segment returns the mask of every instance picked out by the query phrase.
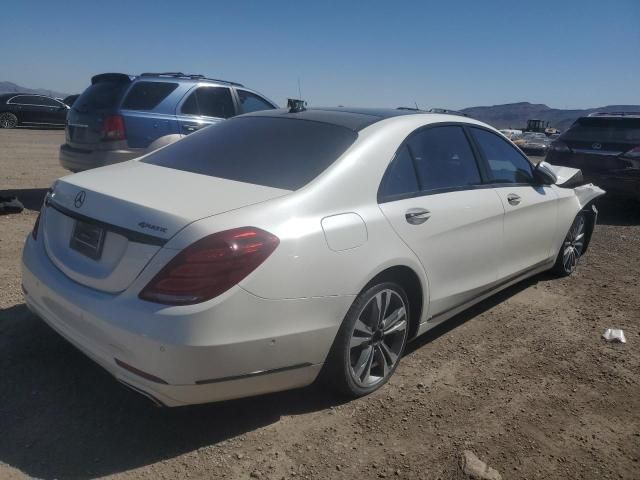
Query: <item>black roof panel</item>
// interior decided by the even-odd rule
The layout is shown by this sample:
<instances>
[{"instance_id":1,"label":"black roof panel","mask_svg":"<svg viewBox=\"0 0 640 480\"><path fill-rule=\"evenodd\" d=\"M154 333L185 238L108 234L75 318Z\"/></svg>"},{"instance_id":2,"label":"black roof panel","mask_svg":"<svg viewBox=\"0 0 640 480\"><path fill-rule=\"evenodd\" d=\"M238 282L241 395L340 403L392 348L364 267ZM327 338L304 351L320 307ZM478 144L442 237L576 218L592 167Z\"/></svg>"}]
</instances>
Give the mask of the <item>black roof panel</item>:
<instances>
[{"instance_id":1,"label":"black roof panel","mask_svg":"<svg viewBox=\"0 0 640 480\"><path fill-rule=\"evenodd\" d=\"M267 110L254 112L246 115L247 116L276 117L293 118L328 123L344 127L355 131L359 131L377 122L387 118L398 116L410 115L423 112L418 112L405 110L389 109L357 108L339 107L332 108L309 108L303 111L294 113L290 113L288 109Z\"/></svg>"}]
</instances>

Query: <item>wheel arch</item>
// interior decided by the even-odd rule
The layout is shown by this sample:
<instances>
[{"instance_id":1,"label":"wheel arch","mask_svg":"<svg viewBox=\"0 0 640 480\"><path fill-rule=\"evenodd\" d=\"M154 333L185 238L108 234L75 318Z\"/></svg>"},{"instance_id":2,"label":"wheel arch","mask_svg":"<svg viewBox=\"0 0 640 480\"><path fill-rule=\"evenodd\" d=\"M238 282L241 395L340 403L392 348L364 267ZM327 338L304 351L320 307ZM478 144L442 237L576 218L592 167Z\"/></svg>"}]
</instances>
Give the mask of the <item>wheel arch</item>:
<instances>
[{"instance_id":1,"label":"wheel arch","mask_svg":"<svg viewBox=\"0 0 640 480\"><path fill-rule=\"evenodd\" d=\"M397 265L389 266L378 272L372 277L360 291L359 294L372 286L386 281L390 281L399 284L406 292L409 302L409 313L410 325L408 339L414 338L418 331L421 319L426 307L426 301L429 295L425 295L426 289L424 284L426 279L421 279L419 274L413 268L406 265L399 264Z\"/></svg>"}]
</instances>

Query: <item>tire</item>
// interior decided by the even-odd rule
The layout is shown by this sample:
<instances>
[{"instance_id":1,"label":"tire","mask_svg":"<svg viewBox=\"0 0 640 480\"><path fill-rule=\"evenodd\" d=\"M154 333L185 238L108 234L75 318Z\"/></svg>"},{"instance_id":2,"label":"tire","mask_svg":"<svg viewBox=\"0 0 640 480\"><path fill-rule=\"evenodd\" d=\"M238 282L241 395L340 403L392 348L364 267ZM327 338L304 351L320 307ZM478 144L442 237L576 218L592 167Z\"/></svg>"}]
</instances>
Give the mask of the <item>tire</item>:
<instances>
[{"instance_id":1,"label":"tire","mask_svg":"<svg viewBox=\"0 0 640 480\"><path fill-rule=\"evenodd\" d=\"M356 398L369 394L383 386L394 373L406 346L409 329L409 303L405 291L397 283L385 282L370 287L360 294L349 309L328 356L324 379L333 389L350 398Z\"/></svg>"},{"instance_id":2,"label":"tire","mask_svg":"<svg viewBox=\"0 0 640 480\"><path fill-rule=\"evenodd\" d=\"M12 113L8 112L0 113L0 128L15 128L18 124L18 120L17 116Z\"/></svg>"},{"instance_id":3,"label":"tire","mask_svg":"<svg viewBox=\"0 0 640 480\"><path fill-rule=\"evenodd\" d=\"M564 240L552 271L557 275L562 277L571 275L575 270L579 260L584 250L588 223L586 217L583 213L579 213L575 218Z\"/></svg>"}]
</instances>

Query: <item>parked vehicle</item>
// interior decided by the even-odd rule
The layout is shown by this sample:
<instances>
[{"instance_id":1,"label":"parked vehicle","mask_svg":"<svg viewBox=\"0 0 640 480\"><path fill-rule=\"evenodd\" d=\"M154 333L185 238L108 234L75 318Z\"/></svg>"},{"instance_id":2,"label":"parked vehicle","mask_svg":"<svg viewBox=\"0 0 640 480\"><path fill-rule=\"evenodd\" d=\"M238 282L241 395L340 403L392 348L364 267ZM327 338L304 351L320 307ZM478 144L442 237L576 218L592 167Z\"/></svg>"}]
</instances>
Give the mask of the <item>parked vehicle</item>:
<instances>
[{"instance_id":1,"label":"parked vehicle","mask_svg":"<svg viewBox=\"0 0 640 480\"><path fill-rule=\"evenodd\" d=\"M538 272L552 269L559 275L570 275L588 246L596 218L589 202L605 192L593 185L565 188L577 170L532 163L504 137L485 124L467 117L396 110L298 109L249 113L203 130L138 160L65 177L54 183L23 252L23 285L27 306L121 382L167 406L222 400L299 387L312 383L321 372L333 387L350 396L366 395L382 386L395 371L407 342L494 293Z\"/></svg>"},{"instance_id":2,"label":"parked vehicle","mask_svg":"<svg viewBox=\"0 0 640 480\"><path fill-rule=\"evenodd\" d=\"M90 85L74 103L69 115L66 134L66 143L60 147L59 159L62 167L75 172L128 160L139 157L179 139L199 129L242 113L276 108L275 104L260 94L238 83L206 78L201 75L188 75L180 73L144 73L137 77L116 73L107 73L94 76Z\"/></svg>"},{"instance_id":3,"label":"parked vehicle","mask_svg":"<svg viewBox=\"0 0 640 480\"><path fill-rule=\"evenodd\" d=\"M62 102L51 97L42 95L22 93L12 93L0 95L0 128L13 128L20 126L63 127L65 123L65 119L69 108Z\"/></svg>"},{"instance_id":4,"label":"parked vehicle","mask_svg":"<svg viewBox=\"0 0 640 480\"><path fill-rule=\"evenodd\" d=\"M550 146L546 159L552 163L582 170L584 181L597 182L613 194L640 199L640 113L617 113L599 113L580 118Z\"/></svg>"},{"instance_id":5,"label":"parked vehicle","mask_svg":"<svg viewBox=\"0 0 640 480\"><path fill-rule=\"evenodd\" d=\"M80 97L80 94L73 94L75 95L70 95L66 97L62 100L63 102L64 103L70 107L72 107L75 100Z\"/></svg>"},{"instance_id":6,"label":"parked vehicle","mask_svg":"<svg viewBox=\"0 0 640 480\"><path fill-rule=\"evenodd\" d=\"M545 156L550 145L550 141L544 133L539 133L525 132L518 138L514 140L514 143L520 147L525 154L535 156Z\"/></svg>"}]
</instances>

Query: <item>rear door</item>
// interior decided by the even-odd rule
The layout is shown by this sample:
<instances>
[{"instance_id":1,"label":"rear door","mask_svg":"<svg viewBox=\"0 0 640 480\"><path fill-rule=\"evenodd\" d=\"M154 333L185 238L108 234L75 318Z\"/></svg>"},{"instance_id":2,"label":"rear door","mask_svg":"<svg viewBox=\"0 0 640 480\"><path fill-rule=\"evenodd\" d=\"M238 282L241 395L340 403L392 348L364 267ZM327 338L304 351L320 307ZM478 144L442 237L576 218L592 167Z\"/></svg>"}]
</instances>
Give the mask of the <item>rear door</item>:
<instances>
[{"instance_id":1,"label":"rear door","mask_svg":"<svg viewBox=\"0 0 640 480\"><path fill-rule=\"evenodd\" d=\"M64 125L65 123L68 110L67 106L63 103L52 98L41 96L39 100L42 107L42 121L54 125Z\"/></svg>"},{"instance_id":2,"label":"rear door","mask_svg":"<svg viewBox=\"0 0 640 480\"><path fill-rule=\"evenodd\" d=\"M557 197L552 186L539 185L534 179L532 164L522 153L509 142L494 132L478 127L468 127L482 158L490 180L505 209L503 245L499 258L499 278L504 279L522 272L548 260L553 254L552 250L557 220Z\"/></svg>"},{"instance_id":3,"label":"rear door","mask_svg":"<svg viewBox=\"0 0 640 480\"><path fill-rule=\"evenodd\" d=\"M236 111L231 92L229 87L200 85L192 89L178 106L176 110L181 134L186 135L209 125L214 124L236 115Z\"/></svg>"},{"instance_id":4,"label":"rear door","mask_svg":"<svg viewBox=\"0 0 640 480\"><path fill-rule=\"evenodd\" d=\"M410 135L400 148L385 174L379 192L380 208L398 234L420 259L427 273L429 281L430 307L429 316L433 317L446 312L470 300L489 288L497 279L499 254L501 249L504 209L500 200L491 188L484 188L479 167L463 128L458 125L445 125L425 128Z\"/></svg>"}]
</instances>

